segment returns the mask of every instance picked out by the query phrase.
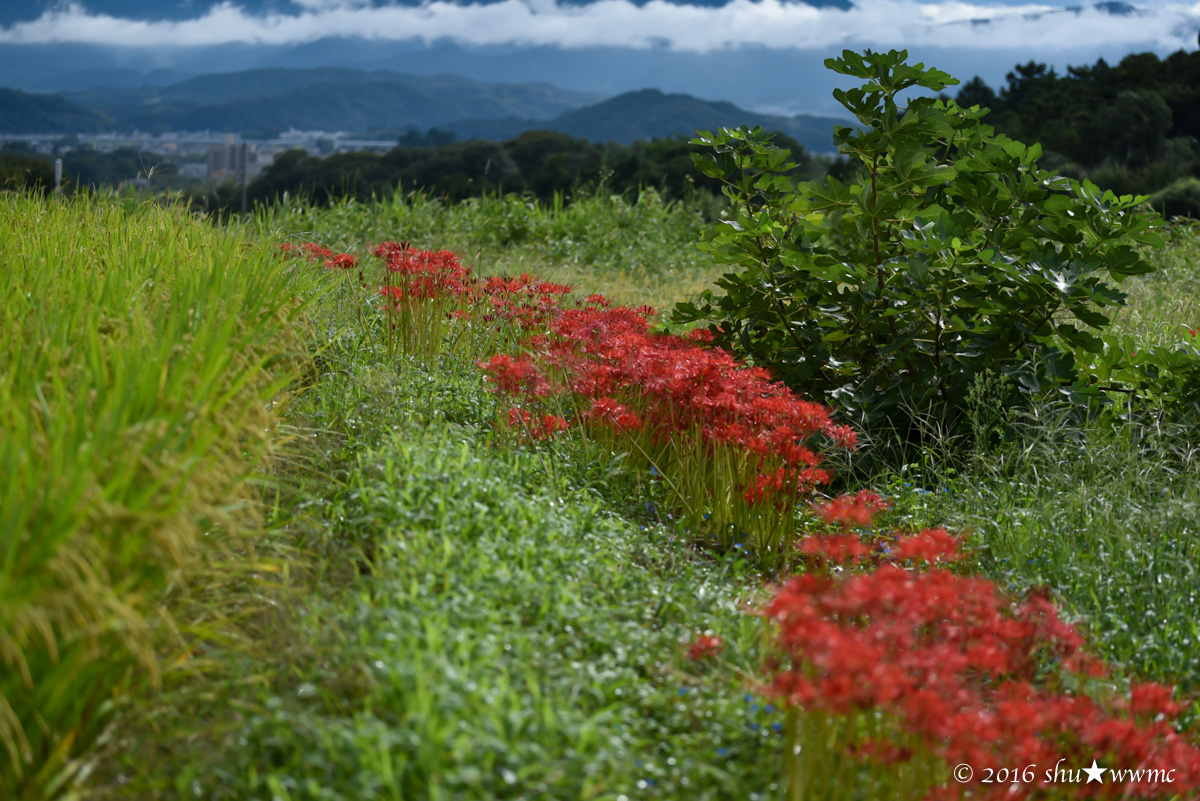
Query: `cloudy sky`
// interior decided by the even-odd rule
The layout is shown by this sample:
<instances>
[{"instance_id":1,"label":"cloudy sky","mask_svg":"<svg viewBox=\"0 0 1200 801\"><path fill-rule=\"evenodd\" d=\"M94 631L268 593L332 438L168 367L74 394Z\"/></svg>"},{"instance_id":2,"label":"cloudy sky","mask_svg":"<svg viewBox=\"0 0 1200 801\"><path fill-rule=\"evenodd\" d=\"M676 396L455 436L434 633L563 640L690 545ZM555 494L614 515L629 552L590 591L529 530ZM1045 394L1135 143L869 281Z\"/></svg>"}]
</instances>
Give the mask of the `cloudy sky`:
<instances>
[{"instance_id":1,"label":"cloudy sky","mask_svg":"<svg viewBox=\"0 0 1200 801\"><path fill-rule=\"evenodd\" d=\"M963 77L981 73L993 86L1012 64L1032 58L1056 65L1092 63L1100 56L1116 61L1130 52L1152 51L1165 55L1179 49L1196 50L1200 3L1143 0L1114 13L1089 5L1080 10L1078 0L1053 0L1049 3L941 0L813 0L824 8L792 0L694 0L690 3L659 0L490 0L483 2L356 0L83 0L79 2L0 2L0 46L76 44L155 51L158 66L174 66L163 61L164 47L180 59L188 51L221 46L274 49L302 47L334 37L379 43L404 42L428 47L493 48L559 53L563 64L577 64L586 52L595 78L590 86L566 65L557 76L551 59L541 58L531 70L547 74L506 74L496 79L541 80L603 91L630 89L604 75L606 62L614 74L623 74L622 56L652 71L661 63L662 79L647 73L642 84L702 94L681 75L701 64L712 64L713 94L723 92L719 72L735 61L750 71L739 80L753 81L753 62L744 53L761 53L764 66L783 57L812 65L844 48L900 48L937 53L941 60L933 63Z\"/></svg>"},{"instance_id":2,"label":"cloudy sky","mask_svg":"<svg viewBox=\"0 0 1200 801\"><path fill-rule=\"evenodd\" d=\"M626 0L604 0L566 5L550 0L507 0L467 3L383 4L369 0L295 0L277 3L160 3L155 14L145 3L96 0L89 2L12 4L25 10L0 31L0 43L91 43L130 46L207 46L231 43L277 45L304 43L331 36L389 40L448 40L469 45L545 45L569 48L608 46L704 52L742 46L792 49L825 48L840 45L882 47L933 45L994 50L1035 47L1057 50L1075 47L1138 46L1164 51L1195 47L1200 5L1150 0L1129 14L1113 14L1091 8L1064 14L1063 4L1019 3L916 2L912 0L855 0L848 10L775 0L734 0L719 6L655 1L635 4Z\"/></svg>"}]
</instances>

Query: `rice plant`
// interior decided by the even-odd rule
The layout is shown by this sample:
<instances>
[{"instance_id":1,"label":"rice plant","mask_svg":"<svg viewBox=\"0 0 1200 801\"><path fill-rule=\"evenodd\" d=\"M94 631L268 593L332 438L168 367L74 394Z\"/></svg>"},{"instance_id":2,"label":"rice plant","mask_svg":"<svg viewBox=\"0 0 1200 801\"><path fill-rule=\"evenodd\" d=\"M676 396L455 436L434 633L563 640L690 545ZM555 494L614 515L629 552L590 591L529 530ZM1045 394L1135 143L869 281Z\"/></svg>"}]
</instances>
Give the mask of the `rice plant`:
<instances>
[{"instance_id":1,"label":"rice plant","mask_svg":"<svg viewBox=\"0 0 1200 801\"><path fill-rule=\"evenodd\" d=\"M270 451L274 401L288 384L304 326L299 315L306 292L288 267L264 251L251 250L238 232L211 227L175 209L117 203L81 195L67 201L0 194L0 248L6 263L0 274L0 658L0 798L37 799L54 796L85 766L82 756L106 726L114 696L136 683L157 680L154 646L155 592L168 581L184 582L214 544L256 524L242 486Z\"/></svg>"}]
</instances>

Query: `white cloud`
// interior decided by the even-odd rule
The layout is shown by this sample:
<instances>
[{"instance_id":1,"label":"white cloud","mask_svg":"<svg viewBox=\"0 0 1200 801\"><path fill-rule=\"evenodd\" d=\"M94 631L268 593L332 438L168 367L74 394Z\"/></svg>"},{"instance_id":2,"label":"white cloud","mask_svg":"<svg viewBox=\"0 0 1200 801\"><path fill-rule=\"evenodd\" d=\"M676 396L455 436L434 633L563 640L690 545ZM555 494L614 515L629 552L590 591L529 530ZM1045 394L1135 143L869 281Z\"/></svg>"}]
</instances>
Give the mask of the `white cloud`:
<instances>
[{"instance_id":1,"label":"white cloud","mask_svg":"<svg viewBox=\"0 0 1200 801\"><path fill-rule=\"evenodd\" d=\"M309 42L328 37L362 37L375 40L451 40L470 45L548 45L572 48L597 46L666 47L674 51L705 52L746 45L774 48L887 47L931 46L993 50L1043 48L1051 52L1085 44L1090 47L1137 45L1162 51L1194 46L1200 22L1200 6L1161 2L1141 7L1135 16L1112 15L1089 9L1076 14L1060 11L1038 18L1055 7L1041 4L1014 5L908 0L860 0L848 11L773 0L735 0L720 8L680 5L654 0L640 7L624 0L599 0L586 5L557 6L553 0L502 0L496 3L464 5L436 0L417 6L371 6L368 0L296 0L300 13L253 15L231 1L215 5L205 16L183 21L140 21L93 13L77 2L46 12L41 18L0 29L0 43L79 42L129 46L198 46L235 43L284 45Z\"/></svg>"}]
</instances>

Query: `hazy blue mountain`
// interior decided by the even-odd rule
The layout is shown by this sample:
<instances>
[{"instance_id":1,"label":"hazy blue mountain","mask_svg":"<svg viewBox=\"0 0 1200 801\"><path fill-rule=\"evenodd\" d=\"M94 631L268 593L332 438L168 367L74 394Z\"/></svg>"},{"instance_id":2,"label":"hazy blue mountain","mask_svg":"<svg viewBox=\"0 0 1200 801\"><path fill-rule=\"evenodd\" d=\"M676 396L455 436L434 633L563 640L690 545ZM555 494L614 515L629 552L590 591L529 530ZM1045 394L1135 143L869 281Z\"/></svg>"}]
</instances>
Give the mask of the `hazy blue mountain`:
<instances>
[{"instance_id":1,"label":"hazy blue mountain","mask_svg":"<svg viewBox=\"0 0 1200 801\"><path fill-rule=\"evenodd\" d=\"M722 126L759 125L795 136L808 148L822 152L832 150L832 129L835 124L847 124L841 119L805 116L798 124L794 118L759 114L742 109L729 102L710 102L685 94L666 94L656 89L648 89L624 94L593 105L565 112L552 121L552 128L561 132L595 141L614 141L626 143L640 139L680 134L690 136L698 129L712 130Z\"/></svg>"},{"instance_id":2,"label":"hazy blue mountain","mask_svg":"<svg viewBox=\"0 0 1200 801\"><path fill-rule=\"evenodd\" d=\"M379 70L369 71L335 67L303 69L269 68L199 76L165 86L143 86L120 89L105 87L67 94L68 99L93 108L131 113L144 113L165 106L221 106L253 99L274 98L317 87L319 93L337 92L338 88L368 86L385 91L388 86L403 87L424 95L441 95L448 103L495 103L498 108L535 117L548 118L568 109L601 99L600 95L559 89L546 84L502 84L482 83L454 74L416 75Z\"/></svg>"},{"instance_id":3,"label":"hazy blue mountain","mask_svg":"<svg viewBox=\"0 0 1200 801\"><path fill-rule=\"evenodd\" d=\"M0 132L24 134L37 133L93 133L111 130L114 126L113 120L105 115L53 95L29 94L13 90L0 88Z\"/></svg>"},{"instance_id":4,"label":"hazy blue mountain","mask_svg":"<svg viewBox=\"0 0 1200 801\"><path fill-rule=\"evenodd\" d=\"M339 130L348 132L439 128L455 132L459 139L508 140L527 130L546 129L597 142L625 142L678 135L689 137L697 130L748 124L784 131L815 152L831 151L833 126L844 121L834 117L766 115L745 110L729 102L703 100L690 95L645 88L604 100L595 94L567 91L543 84L488 84L449 74L425 76L378 71L370 72L338 68L300 70L268 69L200 76L169 85L91 89L61 97L5 91L0 109L0 132L90 132L110 129L249 131L259 129Z\"/></svg>"},{"instance_id":5,"label":"hazy blue mountain","mask_svg":"<svg viewBox=\"0 0 1200 801\"><path fill-rule=\"evenodd\" d=\"M597 99L599 95L563 90L544 84L486 84L454 75L417 76L378 71L370 72L336 68L300 70L270 69L200 76L170 86L92 89L67 95L70 100L109 115L126 126L147 130L209 130L242 131L263 127L357 131L372 128L429 128L462 118L511 116L540 121Z\"/></svg>"},{"instance_id":6,"label":"hazy blue mountain","mask_svg":"<svg viewBox=\"0 0 1200 801\"><path fill-rule=\"evenodd\" d=\"M756 125L790 134L815 153L833 151L832 133L835 125L848 124L845 119L810 115L787 116L765 115L744 110L728 102L710 102L685 94L666 94L658 90L648 89L628 93L591 105L567 111L548 121L521 120L516 118L459 120L442 127L456 133L459 139L480 138L499 141L512 138L527 130L547 129L598 142L614 141L627 144L639 140L680 135L691 138L697 130L713 130L723 126Z\"/></svg>"},{"instance_id":7,"label":"hazy blue mountain","mask_svg":"<svg viewBox=\"0 0 1200 801\"><path fill-rule=\"evenodd\" d=\"M165 83L151 71L165 68L183 76L233 72L261 68L309 69L324 66L430 75L452 73L483 82L523 83L548 80L565 89L613 96L652 85L664 91L734 100L740 107L792 114L799 112L841 114L842 110L830 95L835 87L847 88L856 82L825 69L822 61L837 50L801 50L741 47L701 53L654 48L521 46L509 45L478 47L447 42L395 41L386 42L352 38L333 38L297 45L228 45L174 49L122 48L81 45L0 45L0 85L28 92L61 92L108 84L130 87L138 82L125 73L120 81L86 80L88 72L101 78L113 70L132 70L145 76L143 83ZM1051 54L1036 46L1007 50L955 49L950 36L947 47L911 46L909 60L939 67L964 80L979 74L990 86L1002 86L1013 65L1031 60L1048 63L1062 72L1070 64L1094 63L1099 56L1113 57L1098 47L1066 48Z\"/></svg>"},{"instance_id":8,"label":"hazy blue mountain","mask_svg":"<svg viewBox=\"0 0 1200 801\"><path fill-rule=\"evenodd\" d=\"M66 94L79 92L99 86L111 88L128 88L148 86L163 86L180 82L193 76L176 70L162 69L145 72L128 68L115 67L108 69L83 69L59 74L35 82L29 89L45 93Z\"/></svg>"}]
</instances>

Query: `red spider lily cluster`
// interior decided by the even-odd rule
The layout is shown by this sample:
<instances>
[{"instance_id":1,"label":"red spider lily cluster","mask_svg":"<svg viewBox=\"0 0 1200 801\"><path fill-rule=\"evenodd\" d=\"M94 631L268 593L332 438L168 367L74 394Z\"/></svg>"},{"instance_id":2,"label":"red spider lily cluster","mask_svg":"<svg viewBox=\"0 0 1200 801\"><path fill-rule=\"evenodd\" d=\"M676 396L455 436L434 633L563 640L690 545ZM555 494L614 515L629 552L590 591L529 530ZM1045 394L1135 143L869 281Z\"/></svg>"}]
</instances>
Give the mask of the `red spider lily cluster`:
<instances>
[{"instance_id":1,"label":"red spider lily cluster","mask_svg":"<svg viewBox=\"0 0 1200 801\"><path fill-rule=\"evenodd\" d=\"M513 322L526 331L536 329L557 311L559 297L572 291L568 286L535 280L524 274L514 278L497 277L483 278L475 276L470 268L463 266L457 256L449 251L415 250L407 242L388 242L378 245L372 252L386 267L386 280L379 293L395 303L415 304L425 301L453 301L454 309L444 310L455 319L476 316L486 322L500 321Z\"/></svg>"},{"instance_id":2,"label":"red spider lily cluster","mask_svg":"<svg viewBox=\"0 0 1200 801\"><path fill-rule=\"evenodd\" d=\"M702 525L725 545L740 540L766 560L784 564L797 556L791 546L798 515L807 514L816 490L832 478L822 461L824 448L854 448L855 432L832 421L829 410L796 395L761 369L746 367L724 351L711 347L711 333L699 330L683 336L652 333L648 322L656 310L615 305L598 293L572 304L564 300L572 288L527 276L478 278L449 251L416 250L407 242L387 241L371 250L385 269L379 291L389 357L398 351L424 359L436 355L448 340L451 326L464 325L474 351L500 351L481 366L510 407L500 421L530 439L547 439L575 426L645 470L653 467L698 528ZM324 259L327 267L363 270L355 258L313 245L284 246L284 253ZM821 515L840 520L837 500Z\"/></svg>"},{"instance_id":3,"label":"red spider lily cluster","mask_svg":"<svg viewBox=\"0 0 1200 801\"><path fill-rule=\"evenodd\" d=\"M481 365L499 393L508 397L514 408L525 410L555 407L607 446L626 453L630 462L663 475L681 506L691 511L694 523L704 520L722 541L745 536L748 545L768 559L791 558L787 546L795 526L795 514L831 476L822 466L822 447L853 448L856 433L832 420L828 408L802 399L763 370L744 366L726 352L709 347L709 332L694 332L687 336L651 333L648 322L654 309L617 306L594 294L579 308L559 308L549 322L547 333L525 343L531 352L521 357L499 354Z\"/></svg>"},{"instance_id":4,"label":"red spider lily cluster","mask_svg":"<svg viewBox=\"0 0 1200 801\"><path fill-rule=\"evenodd\" d=\"M873 563L874 571L852 573L817 570L789 579L762 611L776 626L778 651L772 658L764 691L791 706L794 742L801 750L829 748L829 726L819 729L815 743L804 719L840 720L844 735L836 747L863 764L876 767L875 776L892 790L900 765L921 762L942 768L906 774L925 777L926 787L907 787L902 797L1000 799L1060 797L1115 798L1195 798L1200 791L1200 751L1171 725L1187 705L1175 700L1172 689L1154 684L1135 684L1128 699L1104 687L1105 666L1082 650L1084 639L1043 593L1014 601L985 578L960 576L937 564L961 559L960 542L939 528L870 544L849 533L804 540L799 548L823 565ZM985 783L988 771L1036 766L1019 780ZM1106 770L1104 782L1070 781L1094 760ZM971 781L951 781L949 767L966 764L975 768ZM792 784L804 784L805 777L792 775ZM875 736L860 741L866 728Z\"/></svg>"},{"instance_id":5,"label":"red spider lily cluster","mask_svg":"<svg viewBox=\"0 0 1200 801\"><path fill-rule=\"evenodd\" d=\"M415 249L407 242L385 241L370 250L384 268L377 292L389 358L401 352L423 360L436 356L446 343L451 323L460 323L472 329L472 336L464 340L475 350L491 350L527 339L536 342L559 311L560 299L572 290L568 286L533 279L524 274L516 277L478 277L451 252ZM284 256L305 257L310 261L322 260L326 269L357 270L358 283L368 288L362 263L355 256L306 242L298 247L286 242L280 248Z\"/></svg>"},{"instance_id":6,"label":"red spider lily cluster","mask_svg":"<svg viewBox=\"0 0 1200 801\"><path fill-rule=\"evenodd\" d=\"M816 502L817 490L831 479L822 457L826 448L854 448L855 432L833 422L829 412L712 346L708 331L679 336L651 332L652 309L623 307L598 294L570 303L570 288L527 276L478 278L451 252L413 249L407 242L384 242L371 251L384 268L376 300L400 350L418 357L436 355L455 331L488 332L468 340L495 392L507 401L498 423L523 438L546 441L574 427L664 484L697 530L702 526L723 542L742 540L769 564L806 566L809 571L786 582L762 611L776 635L762 691L786 703L790 720L789 797L811 798L812 774L839 793L865 775L872 778L872 798L1200 798L1200 752L1171 725L1186 707L1167 686L1135 683L1127 697L1113 691L1102 664L1083 651L1083 638L1044 594L1015 601L984 578L962 576L948 568L962 559L961 542L940 527L898 536L858 535L887 503L871 491ZM282 252L340 270L358 269L359 283L366 287L360 260L317 245L288 246ZM704 635L681 647L691 660L709 660L726 647L720 636ZM1094 783L1081 781L1080 769L1099 763L1108 771L1133 770L1141 773ZM987 785L987 771L1032 766L1038 770ZM950 781L948 767L974 765L973 780ZM823 532L795 541L801 517ZM835 776L827 765L849 765Z\"/></svg>"}]
</instances>

